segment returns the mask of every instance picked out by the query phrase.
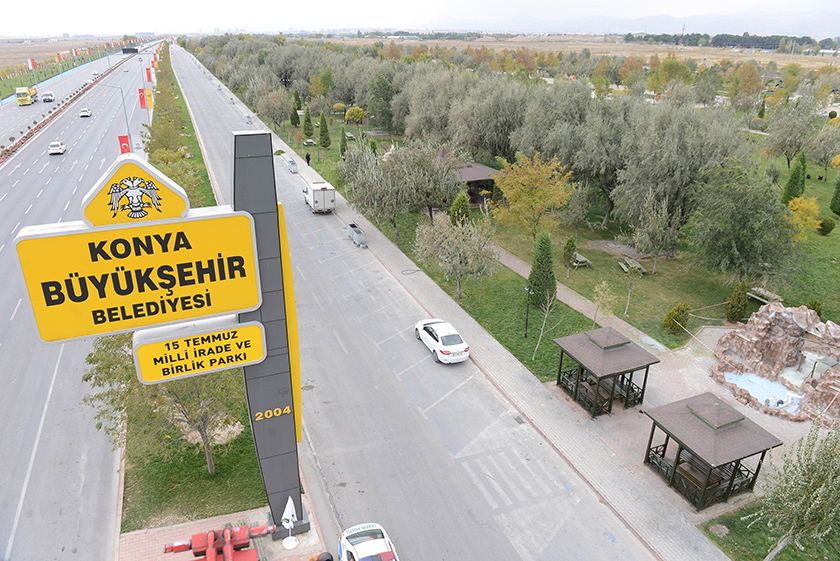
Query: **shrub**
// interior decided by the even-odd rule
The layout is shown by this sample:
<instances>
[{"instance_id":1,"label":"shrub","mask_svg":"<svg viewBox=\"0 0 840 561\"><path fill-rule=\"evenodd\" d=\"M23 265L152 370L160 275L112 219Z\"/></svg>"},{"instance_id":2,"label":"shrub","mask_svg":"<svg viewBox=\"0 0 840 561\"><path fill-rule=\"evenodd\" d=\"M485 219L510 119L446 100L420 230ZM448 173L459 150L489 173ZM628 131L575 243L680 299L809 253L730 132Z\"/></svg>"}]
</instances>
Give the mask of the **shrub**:
<instances>
[{"instance_id":1,"label":"shrub","mask_svg":"<svg viewBox=\"0 0 840 561\"><path fill-rule=\"evenodd\" d=\"M672 333L676 335L681 334L684 330L679 326L687 327L687 323L689 318L689 312L690 308L688 304L683 301L675 306L669 311L664 320L664 326Z\"/></svg>"},{"instance_id":2,"label":"shrub","mask_svg":"<svg viewBox=\"0 0 840 561\"><path fill-rule=\"evenodd\" d=\"M832 232L836 225L836 223L834 219L828 216L824 216L819 218L819 225L817 229L819 234L824 236L828 236Z\"/></svg>"},{"instance_id":3,"label":"shrub","mask_svg":"<svg viewBox=\"0 0 840 561\"><path fill-rule=\"evenodd\" d=\"M840 175L840 173L835 181L835 186L834 193L830 202L829 207L832 212L840 217Z\"/></svg>"},{"instance_id":4,"label":"shrub","mask_svg":"<svg viewBox=\"0 0 840 561\"><path fill-rule=\"evenodd\" d=\"M833 110L831 110L828 115L829 120L833 119L837 117L837 111Z\"/></svg>"},{"instance_id":5,"label":"shrub","mask_svg":"<svg viewBox=\"0 0 840 561\"><path fill-rule=\"evenodd\" d=\"M725 305L725 315L727 320L731 322L737 322L743 317L747 304L747 290L746 281L742 280L733 291Z\"/></svg>"},{"instance_id":6,"label":"shrub","mask_svg":"<svg viewBox=\"0 0 840 561\"><path fill-rule=\"evenodd\" d=\"M469 199L467 193L464 191L460 191L454 200L450 208L450 220L453 226L454 225L468 221L470 213L469 208Z\"/></svg>"},{"instance_id":7,"label":"shrub","mask_svg":"<svg viewBox=\"0 0 840 561\"><path fill-rule=\"evenodd\" d=\"M754 117L756 118L751 119L749 126L751 130L763 131L765 127L764 124L764 119L758 117Z\"/></svg>"},{"instance_id":8,"label":"shrub","mask_svg":"<svg viewBox=\"0 0 840 561\"><path fill-rule=\"evenodd\" d=\"M769 182L775 184L777 183L781 173L778 167L774 163L766 168L765 173L767 178Z\"/></svg>"},{"instance_id":9,"label":"shrub","mask_svg":"<svg viewBox=\"0 0 840 561\"><path fill-rule=\"evenodd\" d=\"M818 316L822 319L822 305L820 301L816 300L810 300L806 306L807 308L812 310L816 312Z\"/></svg>"}]
</instances>

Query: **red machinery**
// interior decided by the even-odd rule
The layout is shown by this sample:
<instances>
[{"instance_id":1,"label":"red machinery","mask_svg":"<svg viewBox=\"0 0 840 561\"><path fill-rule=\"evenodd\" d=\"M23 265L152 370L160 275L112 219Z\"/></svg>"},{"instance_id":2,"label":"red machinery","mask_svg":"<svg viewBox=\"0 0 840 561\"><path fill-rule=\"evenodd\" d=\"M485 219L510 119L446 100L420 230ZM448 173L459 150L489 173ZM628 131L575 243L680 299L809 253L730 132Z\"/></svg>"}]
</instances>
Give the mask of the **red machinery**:
<instances>
[{"instance_id":1,"label":"red machinery","mask_svg":"<svg viewBox=\"0 0 840 561\"><path fill-rule=\"evenodd\" d=\"M164 553L173 552L192 551L194 556L201 561L258 561L257 551L249 548L251 538L263 536L273 533L276 529L275 524L251 528L244 526L196 534L189 540L181 542L175 542L164 546Z\"/></svg>"}]
</instances>

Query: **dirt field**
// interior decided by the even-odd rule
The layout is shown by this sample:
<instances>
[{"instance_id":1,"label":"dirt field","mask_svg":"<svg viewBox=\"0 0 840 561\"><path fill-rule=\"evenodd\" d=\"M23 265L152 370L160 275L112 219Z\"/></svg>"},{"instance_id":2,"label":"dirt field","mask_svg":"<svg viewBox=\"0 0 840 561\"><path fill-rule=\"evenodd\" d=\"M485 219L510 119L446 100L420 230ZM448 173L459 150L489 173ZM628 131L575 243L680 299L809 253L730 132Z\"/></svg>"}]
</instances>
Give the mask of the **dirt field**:
<instances>
[{"instance_id":1,"label":"dirt field","mask_svg":"<svg viewBox=\"0 0 840 561\"><path fill-rule=\"evenodd\" d=\"M396 40L399 46L425 45L429 47L436 46L463 49L469 46L475 49L483 46L496 51L504 49L514 50L524 46L530 49L540 51L567 52L574 51L579 52L586 47L594 55L615 55L620 56L637 55L647 59L657 52L661 58L672 52L681 60L693 58L699 62L709 64L727 59L737 62L749 60L755 60L765 65L773 59L780 67L789 62L796 62L808 69L815 69L828 64L840 65L840 58L827 56L816 56L792 55L710 47L688 47L672 45L655 45L636 43L625 43L622 36L609 36L605 42L604 36L557 35L559 36L519 36L502 40L490 38L473 41L456 41L444 40L436 41ZM345 45L364 45L379 40L375 38L332 38L328 41Z\"/></svg>"},{"instance_id":2,"label":"dirt field","mask_svg":"<svg viewBox=\"0 0 840 561\"><path fill-rule=\"evenodd\" d=\"M0 38L0 68L26 63L26 59L33 58L38 62L52 56L58 51L64 55L74 48L102 46L106 43L122 38L112 37L96 37L98 38L55 40L34 39L29 43L23 43L21 39Z\"/></svg>"}]
</instances>

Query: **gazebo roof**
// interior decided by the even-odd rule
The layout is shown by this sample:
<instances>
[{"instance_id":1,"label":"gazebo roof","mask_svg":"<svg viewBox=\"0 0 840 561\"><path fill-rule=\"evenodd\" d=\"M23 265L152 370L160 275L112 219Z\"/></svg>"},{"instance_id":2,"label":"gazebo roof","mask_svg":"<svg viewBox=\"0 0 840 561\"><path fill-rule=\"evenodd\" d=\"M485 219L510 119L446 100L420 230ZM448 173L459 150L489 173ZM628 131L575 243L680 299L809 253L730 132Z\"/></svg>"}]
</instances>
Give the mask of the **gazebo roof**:
<instances>
[{"instance_id":1,"label":"gazebo roof","mask_svg":"<svg viewBox=\"0 0 840 561\"><path fill-rule=\"evenodd\" d=\"M702 394L644 411L653 421L680 443L713 467L721 466L753 455L781 445L782 441L774 436L711 393L707 392Z\"/></svg>"},{"instance_id":2,"label":"gazebo roof","mask_svg":"<svg viewBox=\"0 0 840 561\"><path fill-rule=\"evenodd\" d=\"M475 162L468 162L457 170L461 181L465 182L465 183L490 179L494 179L499 172L496 170L485 165Z\"/></svg>"},{"instance_id":3,"label":"gazebo roof","mask_svg":"<svg viewBox=\"0 0 840 561\"><path fill-rule=\"evenodd\" d=\"M593 375L599 378L640 370L660 362L656 357L611 327L605 327L598 329L553 340L566 353Z\"/></svg>"}]
</instances>

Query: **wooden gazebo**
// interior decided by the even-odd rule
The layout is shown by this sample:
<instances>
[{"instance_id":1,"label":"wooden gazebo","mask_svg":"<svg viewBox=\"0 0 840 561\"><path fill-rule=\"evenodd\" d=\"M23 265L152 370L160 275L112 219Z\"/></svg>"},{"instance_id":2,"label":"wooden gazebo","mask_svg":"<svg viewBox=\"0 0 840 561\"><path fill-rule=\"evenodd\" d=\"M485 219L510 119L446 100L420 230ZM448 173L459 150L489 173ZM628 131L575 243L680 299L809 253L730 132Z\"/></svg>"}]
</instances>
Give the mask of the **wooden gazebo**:
<instances>
[{"instance_id":1,"label":"wooden gazebo","mask_svg":"<svg viewBox=\"0 0 840 561\"><path fill-rule=\"evenodd\" d=\"M699 511L713 504L726 501L733 495L753 490L767 451L782 444L780 440L709 392L661 406L644 412L653 422L644 462L648 464ZM654 443L654 437L658 429L664 433L664 442ZM676 444L676 451L668 449L672 439Z\"/></svg>"},{"instance_id":2,"label":"wooden gazebo","mask_svg":"<svg viewBox=\"0 0 840 561\"><path fill-rule=\"evenodd\" d=\"M605 327L553 340L561 349L557 384L595 417L612 411L613 402L617 400L623 401L625 409L643 402L650 365L660 363L659 359L612 328ZM572 358L576 364L565 369L563 362L566 355ZM634 373L644 370L644 376L640 386L638 377L634 383Z\"/></svg>"}]
</instances>

